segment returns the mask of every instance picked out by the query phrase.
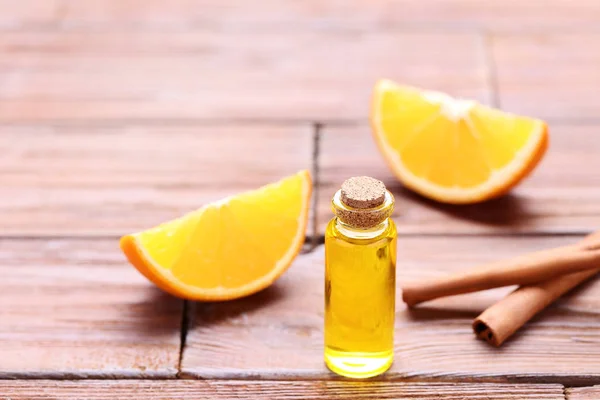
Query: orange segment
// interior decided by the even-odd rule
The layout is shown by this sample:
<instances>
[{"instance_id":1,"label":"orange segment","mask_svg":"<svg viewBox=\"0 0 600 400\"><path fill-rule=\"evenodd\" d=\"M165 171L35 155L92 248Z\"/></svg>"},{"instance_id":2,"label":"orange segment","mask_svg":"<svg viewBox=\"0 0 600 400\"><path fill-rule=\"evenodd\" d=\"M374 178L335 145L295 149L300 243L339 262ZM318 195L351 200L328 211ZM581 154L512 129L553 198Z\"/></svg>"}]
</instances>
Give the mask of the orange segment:
<instances>
[{"instance_id":1,"label":"orange segment","mask_svg":"<svg viewBox=\"0 0 600 400\"><path fill-rule=\"evenodd\" d=\"M312 184L309 171L302 171L297 174L270 185L207 205L180 218L145 231L125 236L121 240L121 247L130 262L145 276L162 289L176 296L188 299L210 301L234 299L254 293L269 286L289 267L304 242Z\"/></svg>"},{"instance_id":2,"label":"orange segment","mask_svg":"<svg viewBox=\"0 0 600 400\"><path fill-rule=\"evenodd\" d=\"M442 93L422 90L411 87L398 85L388 80L382 80L376 84L372 105L371 120L373 135L384 157L394 173L406 186L426 197L448 203L475 203L499 196L507 192L532 171L544 155L548 141L547 127L543 121L499 111L471 101L456 99Z\"/></svg>"}]
</instances>

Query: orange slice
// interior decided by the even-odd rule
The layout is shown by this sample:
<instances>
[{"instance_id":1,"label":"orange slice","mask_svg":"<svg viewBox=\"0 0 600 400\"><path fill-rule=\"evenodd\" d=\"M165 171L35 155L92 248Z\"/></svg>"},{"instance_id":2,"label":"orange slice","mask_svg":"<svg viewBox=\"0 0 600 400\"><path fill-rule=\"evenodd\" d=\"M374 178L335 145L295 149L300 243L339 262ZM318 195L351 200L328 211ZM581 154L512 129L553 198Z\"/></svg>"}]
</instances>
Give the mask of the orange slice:
<instances>
[{"instance_id":1,"label":"orange slice","mask_svg":"<svg viewBox=\"0 0 600 400\"><path fill-rule=\"evenodd\" d=\"M487 107L472 101L451 98L447 94L398 85L388 80L382 80L376 84L372 104L371 121L373 134L379 148L391 169L405 186L426 197L448 203L475 203L502 195L516 185L534 169L544 155L548 142L547 126L543 121L511 114Z\"/></svg>"},{"instance_id":2,"label":"orange slice","mask_svg":"<svg viewBox=\"0 0 600 400\"><path fill-rule=\"evenodd\" d=\"M180 218L160 225L151 229L122 237L120 242L121 248L128 259L142 274L162 289L178 297L195 300L213 301L234 299L254 293L272 284L290 265L304 242L312 186L309 171L302 171L294 175L256 190L233 196L205 206Z\"/></svg>"}]
</instances>

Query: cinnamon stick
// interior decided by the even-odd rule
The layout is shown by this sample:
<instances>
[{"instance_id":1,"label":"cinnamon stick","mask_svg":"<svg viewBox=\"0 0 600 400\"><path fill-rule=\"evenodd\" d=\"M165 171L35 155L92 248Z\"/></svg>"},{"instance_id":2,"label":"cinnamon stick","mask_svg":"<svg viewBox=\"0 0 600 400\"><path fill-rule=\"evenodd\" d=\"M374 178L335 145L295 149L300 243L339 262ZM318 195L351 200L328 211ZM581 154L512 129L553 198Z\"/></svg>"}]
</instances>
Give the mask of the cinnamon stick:
<instances>
[{"instance_id":1,"label":"cinnamon stick","mask_svg":"<svg viewBox=\"0 0 600 400\"><path fill-rule=\"evenodd\" d=\"M511 293L502 300L490 307L474 320L473 325L474 333L480 338L495 346L499 346L530 319L558 298L589 278L600 272L600 268L561 276L539 284L522 286ZM589 244L593 246L600 237L600 231L586 237L581 243L584 245Z\"/></svg>"},{"instance_id":2,"label":"cinnamon stick","mask_svg":"<svg viewBox=\"0 0 600 400\"><path fill-rule=\"evenodd\" d=\"M412 283L402 287L402 294L404 302L410 307L422 302L442 297L484 290L498 287L514 285L527 285L547 281L560 276L597 268L600 264L600 237L594 236L577 244L541 251L518 257L505 261L491 263L466 272L458 273L443 278Z\"/></svg>"},{"instance_id":3,"label":"cinnamon stick","mask_svg":"<svg viewBox=\"0 0 600 400\"><path fill-rule=\"evenodd\" d=\"M474 320L473 327L476 336L495 346L499 346L530 319L561 296L600 271L596 269L567 275L534 285L523 286L517 289L495 304L490 307Z\"/></svg>"}]
</instances>

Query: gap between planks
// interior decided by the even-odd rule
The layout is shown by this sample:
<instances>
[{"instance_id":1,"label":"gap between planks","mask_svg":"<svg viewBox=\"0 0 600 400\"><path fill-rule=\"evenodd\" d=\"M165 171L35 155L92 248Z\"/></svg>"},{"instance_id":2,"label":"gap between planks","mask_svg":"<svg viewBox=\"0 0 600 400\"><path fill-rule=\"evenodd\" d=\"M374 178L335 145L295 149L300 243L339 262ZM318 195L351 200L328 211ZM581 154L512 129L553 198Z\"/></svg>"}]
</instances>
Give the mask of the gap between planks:
<instances>
[{"instance_id":1,"label":"gap between planks","mask_svg":"<svg viewBox=\"0 0 600 400\"><path fill-rule=\"evenodd\" d=\"M177 365L177 370L176 377L179 378L182 371L182 364L183 356L185 349L187 337L191 320L191 315L193 315L194 305L195 303L189 300L183 300L183 305L181 318L180 329L180 344L178 360Z\"/></svg>"},{"instance_id":2,"label":"gap between planks","mask_svg":"<svg viewBox=\"0 0 600 400\"><path fill-rule=\"evenodd\" d=\"M118 381L65 381L61 382L43 381L0 381L0 390L12 399L46 398L48 394L62 398L78 398L82 395L91 399L105 399L109 398L128 399L133 395L145 394L153 399L180 398L188 398L190 393L197 393L212 398L227 399L243 397L260 398L283 398L294 399L303 398L326 399L334 398L355 399L393 398L414 399L480 399L483 392L486 398L498 400L521 399L550 399L555 400L564 399L564 389L559 385L524 385L461 383L445 384L434 384L422 382L413 383L407 382L398 383L359 381L342 381L338 382L324 381L303 382L295 381L272 381L250 382L208 380L204 381L172 381L168 382L146 381Z\"/></svg>"}]
</instances>

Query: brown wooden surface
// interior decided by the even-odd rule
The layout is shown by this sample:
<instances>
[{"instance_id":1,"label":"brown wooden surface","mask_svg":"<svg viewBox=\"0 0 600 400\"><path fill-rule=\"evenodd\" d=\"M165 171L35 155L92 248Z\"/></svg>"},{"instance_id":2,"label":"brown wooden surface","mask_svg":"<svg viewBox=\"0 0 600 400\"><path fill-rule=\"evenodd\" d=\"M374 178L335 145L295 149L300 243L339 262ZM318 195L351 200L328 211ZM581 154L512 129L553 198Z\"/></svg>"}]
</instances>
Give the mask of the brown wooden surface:
<instances>
[{"instance_id":1,"label":"brown wooden surface","mask_svg":"<svg viewBox=\"0 0 600 400\"><path fill-rule=\"evenodd\" d=\"M288 381L265 381L261 382L227 381L146 381L126 380L124 381L34 381L24 382L0 381L0 393L12 400L27 400L55 398L66 399L123 399L140 398L156 400L161 399L232 399L236 398L277 399L365 399L473 400L480 399L483 394L487 400L564 400L562 385L525 385L470 383L423 383L413 382L407 383L367 382L338 382L318 381L310 382Z\"/></svg>"},{"instance_id":2,"label":"brown wooden surface","mask_svg":"<svg viewBox=\"0 0 600 400\"><path fill-rule=\"evenodd\" d=\"M28 26L33 25L37 26L50 24L56 21L59 0L49 0L45 1L31 0L23 0L16 3L11 0L0 0L0 29L18 29L23 26Z\"/></svg>"},{"instance_id":3,"label":"brown wooden surface","mask_svg":"<svg viewBox=\"0 0 600 400\"><path fill-rule=\"evenodd\" d=\"M272 0L251 3L241 0L223 2L200 0L173 0L166 4L159 0L49 0L41 2L34 0L24 0L17 3L10 0L3 0L0 4L2 22L8 26L17 26L21 24L65 27L73 29L82 28L113 28L130 29L134 28L177 29L205 26L215 29L270 29L286 30L309 29L385 28L406 27L416 29L447 30L488 29L506 31L594 29L600 21L600 7L595 0L546 0L524 1L488 0L484 2L469 0L407 0L400 2L392 0L352 0L341 2L312 0L299 2L292 0Z\"/></svg>"},{"instance_id":4,"label":"brown wooden surface","mask_svg":"<svg viewBox=\"0 0 600 400\"><path fill-rule=\"evenodd\" d=\"M164 294L152 286L126 263L119 249L117 240L37 239L18 240L0 239L0 272L2 288L0 292L0 379L10 377L163 377L174 377L177 372L180 343L180 322L183 302Z\"/></svg>"},{"instance_id":5,"label":"brown wooden surface","mask_svg":"<svg viewBox=\"0 0 600 400\"><path fill-rule=\"evenodd\" d=\"M396 197L397 205L394 215L400 233L448 234L457 233L471 234L480 233L568 233L589 232L600 228L600 171L600 141L596 136L600 128L598 124L583 125L551 123L549 128L551 140L549 149L539 168L509 195L486 203L466 206L441 205L418 196L404 189L387 166L376 146L368 126L325 127L321 136L319 166L320 176L317 212L318 218L318 232L322 233L332 215L330 202L333 195L347 177L359 175L369 175L383 180Z\"/></svg>"},{"instance_id":6,"label":"brown wooden surface","mask_svg":"<svg viewBox=\"0 0 600 400\"><path fill-rule=\"evenodd\" d=\"M591 386L593 387L571 388L566 389L565 394L567 400L594 400L600 398L600 386Z\"/></svg>"},{"instance_id":7,"label":"brown wooden surface","mask_svg":"<svg viewBox=\"0 0 600 400\"><path fill-rule=\"evenodd\" d=\"M41 33L11 32L0 33L0 68L3 72L3 82L0 88L0 122L97 119L110 120L132 118L156 119L327 120L366 120L371 90L376 79L385 77L450 92L456 95L486 100L488 96L480 37L466 33L429 33L377 30L359 33L306 31L282 35L258 32L249 39L247 33L233 32L212 33L201 30L182 32L45 32Z\"/></svg>"},{"instance_id":8,"label":"brown wooden surface","mask_svg":"<svg viewBox=\"0 0 600 400\"><path fill-rule=\"evenodd\" d=\"M0 127L0 183L0 217L3 233L11 235L119 235L148 228L200 207L208 202L270 183L303 169L311 169L312 131L310 126L182 126L121 125L104 127Z\"/></svg>"},{"instance_id":9,"label":"brown wooden surface","mask_svg":"<svg viewBox=\"0 0 600 400\"><path fill-rule=\"evenodd\" d=\"M560 386L600 384L600 281L594 279L536 318L499 350L475 340L469 325L473 317L511 289L502 289L432 302L410 313L398 303L395 365L379 382L353 383L334 378L322 364L322 246L302 255L274 287L249 298L228 303L188 304L185 317L183 302L158 292L127 264L117 247L118 235L148 227L217 199L270 182L301 169L318 167L315 184L316 225L308 230L310 242L317 242L330 215L328 203L333 192L349 175L368 174L384 179L398 197L399 280L438 275L483 262L576 241L583 233L600 228L599 102L596 90L600 83L600 2L593 0L506 1L438 0L261 1L171 0L0 0L0 398L173 398L188 396L228 398L250 395L265 397L492 399L593 399L598 387L570 388ZM384 77L477 100L550 120L551 146L546 159L530 178L508 196L484 204L460 207L438 205L402 190L376 152L367 125L369 97L375 79ZM57 382L1 380L8 378L57 378ZM241 381L185 381L197 378L245 378ZM108 380L72 382L64 379L96 377ZM154 378L158 381L112 381L121 378ZM323 123L314 146L316 123ZM509 380L525 384L518 386L497 383ZM397 382L405 378L427 382Z\"/></svg>"},{"instance_id":10,"label":"brown wooden surface","mask_svg":"<svg viewBox=\"0 0 600 400\"><path fill-rule=\"evenodd\" d=\"M506 110L547 119L593 119L598 121L600 104L595 88L600 85L600 52L589 50L600 47L600 32L582 34L545 32L531 35L520 35L514 34L493 36L491 40L491 52L495 66L496 83L501 106Z\"/></svg>"},{"instance_id":11,"label":"brown wooden surface","mask_svg":"<svg viewBox=\"0 0 600 400\"><path fill-rule=\"evenodd\" d=\"M493 348L484 342L476 340L471 328L471 321L483 310L510 292L511 287L432 301L409 312L402 302L399 293L397 299L395 363L383 379L394 379L432 377L448 379L517 380L562 382L566 384L598 380L600 376L600 313L600 280L596 279L584 286L573 295L563 298L528 325L500 349ZM197 304L188 334L182 365L183 375L203 378L286 379L293 378L316 379L335 379L322 362L323 274L324 255L322 246L311 253L300 256L291 268L271 289L245 300L213 304ZM398 281L438 276L480 264L529 252L576 242L578 237L474 237L401 237L398 242Z\"/></svg>"}]
</instances>

